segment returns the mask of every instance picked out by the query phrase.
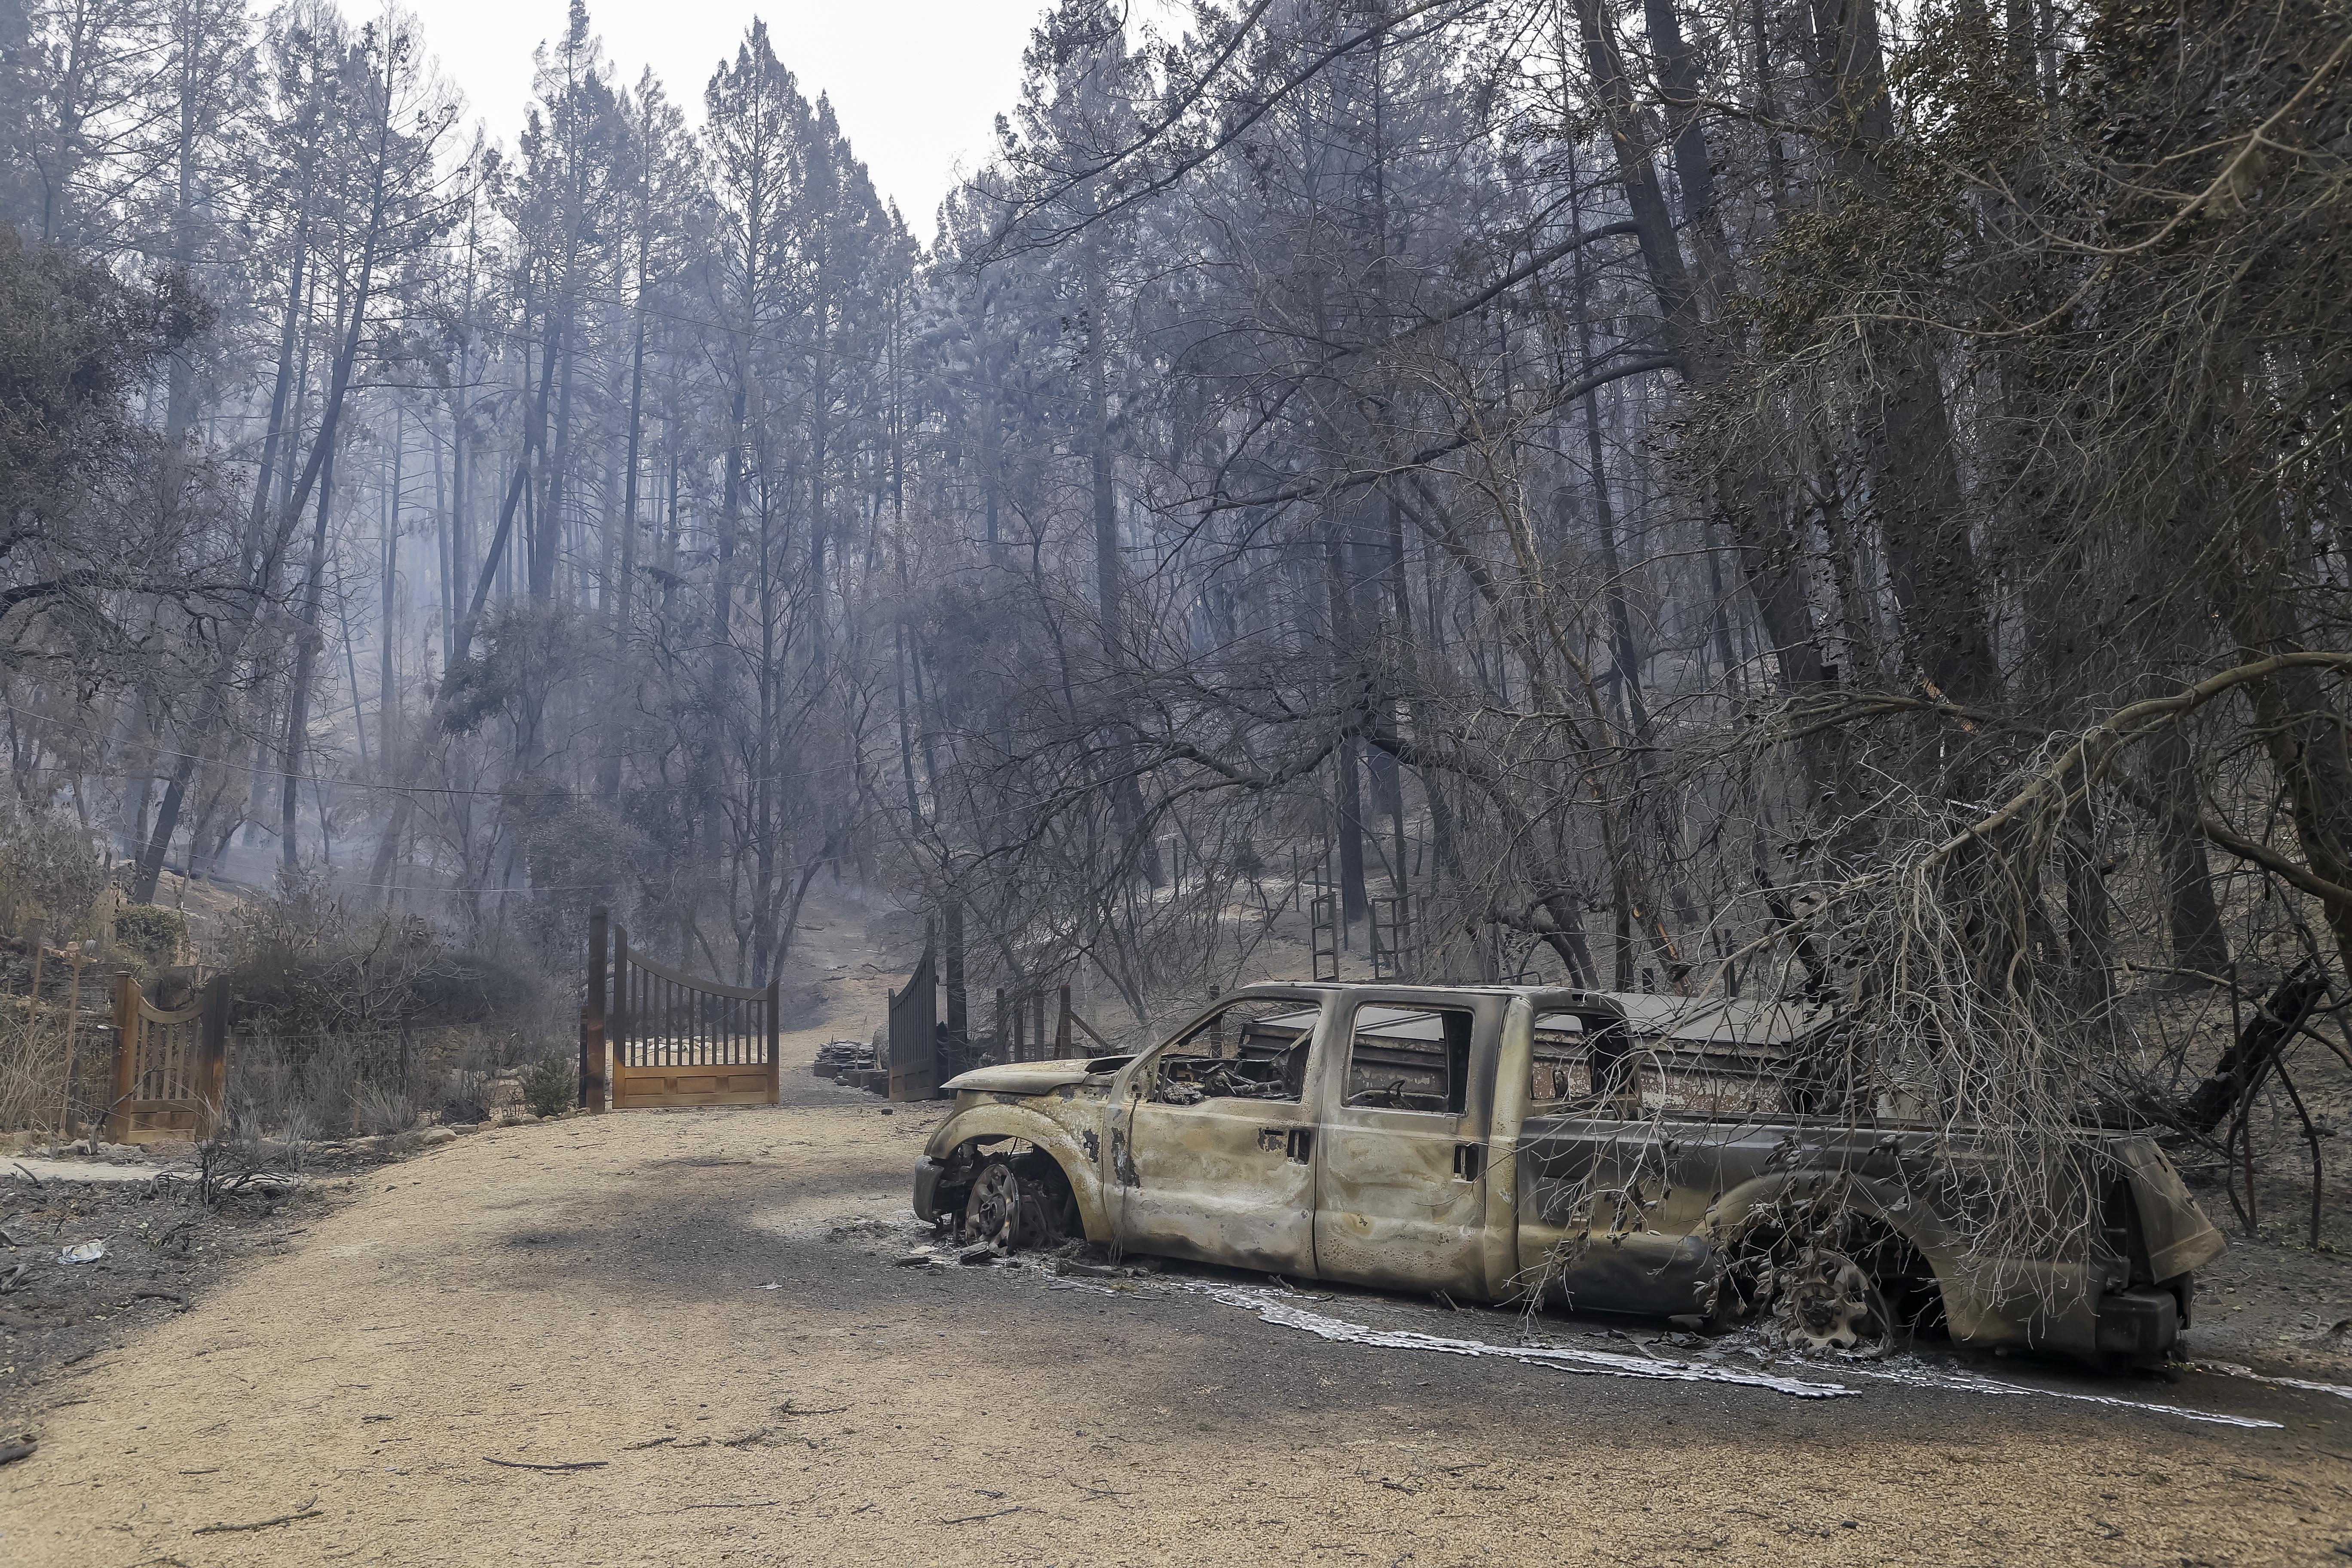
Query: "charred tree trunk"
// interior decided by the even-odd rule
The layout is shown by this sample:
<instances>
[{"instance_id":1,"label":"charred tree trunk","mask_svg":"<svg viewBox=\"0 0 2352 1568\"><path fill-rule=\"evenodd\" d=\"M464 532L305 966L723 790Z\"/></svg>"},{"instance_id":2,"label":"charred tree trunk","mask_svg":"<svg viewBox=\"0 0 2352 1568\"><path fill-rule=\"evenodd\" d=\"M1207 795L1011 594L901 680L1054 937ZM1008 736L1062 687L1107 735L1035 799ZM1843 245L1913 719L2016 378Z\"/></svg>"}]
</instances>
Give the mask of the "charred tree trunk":
<instances>
[{"instance_id":1,"label":"charred tree trunk","mask_svg":"<svg viewBox=\"0 0 2352 1568\"><path fill-rule=\"evenodd\" d=\"M2263 1074L2328 988L2326 976L2315 966L2306 964L2284 979L2252 1018L2249 1019L2211 1071L2180 1104L2169 1120L2201 1137L2209 1136L2232 1118L2242 1101L2258 1087Z\"/></svg>"}]
</instances>

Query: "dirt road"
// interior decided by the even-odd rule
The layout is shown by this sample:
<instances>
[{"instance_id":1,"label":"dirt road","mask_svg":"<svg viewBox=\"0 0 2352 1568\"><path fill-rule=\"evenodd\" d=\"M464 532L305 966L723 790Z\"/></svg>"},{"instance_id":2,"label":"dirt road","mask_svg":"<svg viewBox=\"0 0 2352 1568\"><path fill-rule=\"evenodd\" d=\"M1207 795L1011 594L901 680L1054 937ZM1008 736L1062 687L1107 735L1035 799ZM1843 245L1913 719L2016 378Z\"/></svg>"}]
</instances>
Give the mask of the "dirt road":
<instances>
[{"instance_id":1,"label":"dirt road","mask_svg":"<svg viewBox=\"0 0 2352 1568\"><path fill-rule=\"evenodd\" d=\"M1799 1375L1855 1393L1808 1399L1745 1385L1622 1378L1318 1336L1331 1320L1509 1344L1513 1320L1340 1292L1296 1299L1298 1327L1166 1280L1112 1287L1017 1268L897 1266L916 1231L905 1211L908 1168L937 1111L910 1114L797 1073L780 1109L609 1114L481 1133L383 1170L355 1191L325 1196L285 1252L251 1259L186 1313L138 1328L51 1385L35 1456L0 1469L0 1563L92 1568L257 1563L2262 1563L2332 1561L2352 1536L2352 1399L2216 1376L2109 1384L1997 1362L1977 1366L2020 1387L2131 1399L2279 1425L2229 1426L2134 1406L1897 1384L1814 1367ZM1560 1323L1559 1343L1643 1355L1597 1326Z\"/></svg>"}]
</instances>

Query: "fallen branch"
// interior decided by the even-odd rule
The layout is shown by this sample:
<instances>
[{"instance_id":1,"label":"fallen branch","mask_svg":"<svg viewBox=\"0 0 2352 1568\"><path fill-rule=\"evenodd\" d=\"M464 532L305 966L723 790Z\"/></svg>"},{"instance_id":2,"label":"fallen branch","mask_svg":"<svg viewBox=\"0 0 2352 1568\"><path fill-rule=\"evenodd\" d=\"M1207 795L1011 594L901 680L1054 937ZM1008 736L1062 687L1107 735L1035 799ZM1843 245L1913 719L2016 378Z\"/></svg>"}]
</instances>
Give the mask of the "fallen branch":
<instances>
[{"instance_id":1,"label":"fallen branch","mask_svg":"<svg viewBox=\"0 0 2352 1568\"><path fill-rule=\"evenodd\" d=\"M482 1456L483 1460L495 1466L546 1472L575 1471L604 1467L608 1462L604 1460L551 1463L539 1463L506 1460L488 1456Z\"/></svg>"},{"instance_id":2,"label":"fallen branch","mask_svg":"<svg viewBox=\"0 0 2352 1568\"><path fill-rule=\"evenodd\" d=\"M294 1512L256 1521L241 1523L220 1522L198 1528L193 1533L199 1535L250 1531L282 1526L321 1515L322 1511L314 1507L318 1499L315 1495Z\"/></svg>"},{"instance_id":3,"label":"fallen branch","mask_svg":"<svg viewBox=\"0 0 2352 1568\"><path fill-rule=\"evenodd\" d=\"M2123 707L2069 742L2050 767L2003 805L1937 847L1928 858L1930 866L1948 858L1971 840L1984 838L2010 824L2052 793L2061 806L2074 794L2065 783L2068 774L2080 768L2084 779L2084 788L2104 773L2105 763L2121 746L2160 721L2180 716L2244 684L2292 668L2311 668L2341 670L2352 668L2352 653L2297 651L2260 659L2225 670L2168 696L2144 700ZM2329 886L2321 898L2347 898L2347 890ZM2223 846L2244 854L2244 841Z\"/></svg>"},{"instance_id":4,"label":"fallen branch","mask_svg":"<svg viewBox=\"0 0 2352 1568\"><path fill-rule=\"evenodd\" d=\"M941 1525L953 1525L987 1521L1024 1510L1027 1505L1016 1505L1004 1510L942 1521Z\"/></svg>"},{"instance_id":5,"label":"fallen branch","mask_svg":"<svg viewBox=\"0 0 2352 1568\"><path fill-rule=\"evenodd\" d=\"M2211 817L2159 801L2148 790L2126 777L2116 777L2119 793L2149 816L2169 819L2175 826L2201 837L2223 851L2268 870L2319 900L2343 907L2352 907L2352 889L2321 878L2276 851L2235 832Z\"/></svg>"}]
</instances>

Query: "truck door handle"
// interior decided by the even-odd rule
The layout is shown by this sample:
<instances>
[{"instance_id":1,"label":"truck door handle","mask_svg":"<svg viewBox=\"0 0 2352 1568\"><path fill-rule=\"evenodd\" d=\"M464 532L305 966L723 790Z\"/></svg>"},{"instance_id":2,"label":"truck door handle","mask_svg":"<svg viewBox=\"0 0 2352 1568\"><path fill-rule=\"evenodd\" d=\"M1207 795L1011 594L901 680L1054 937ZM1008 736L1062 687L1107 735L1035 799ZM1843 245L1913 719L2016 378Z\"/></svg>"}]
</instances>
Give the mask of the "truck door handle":
<instances>
[{"instance_id":1,"label":"truck door handle","mask_svg":"<svg viewBox=\"0 0 2352 1568\"><path fill-rule=\"evenodd\" d=\"M1304 1164L1311 1160L1314 1132L1312 1129L1296 1128L1289 1130L1286 1141L1286 1156L1291 1161Z\"/></svg>"},{"instance_id":2,"label":"truck door handle","mask_svg":"<svg viewBox=\"0 0 2352 1568\"><path fill-rule=\"evenodd\" d=\"M1476 1182L1483 1173L1486 1152L1485 1145L1478 1143L1461 1142L1454 1145L1454 1174L1458 1179L1469 1182Z\"/></svg>"}]
</instances>

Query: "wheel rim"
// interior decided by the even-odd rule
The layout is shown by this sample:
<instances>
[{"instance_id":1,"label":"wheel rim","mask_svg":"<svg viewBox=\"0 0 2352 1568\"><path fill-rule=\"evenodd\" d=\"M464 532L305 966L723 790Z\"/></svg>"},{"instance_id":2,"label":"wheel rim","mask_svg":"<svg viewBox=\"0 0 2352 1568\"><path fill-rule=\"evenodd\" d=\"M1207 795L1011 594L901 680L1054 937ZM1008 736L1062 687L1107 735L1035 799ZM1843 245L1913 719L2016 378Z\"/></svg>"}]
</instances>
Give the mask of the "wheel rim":
<instances>
[{"instance_id":1,"label":"wheel rim","mask_svg":"<svg viewBox=\"0 0 2352 1568\"><path fill-rule=\"evenodd\" d=\"M975 1178L966 1210L966 1241L985 1244L999 1253L1009 1250L1014 1244L1019 1226L1021 1186L1010 1166L1001 1162L992 1162L984 1165Z\"/></svg>"},{"instance_id":2,"label":"wheel rim","mask_svg":"<svg viewBox=\"0 0 2352 1568\"><path fill-rule=\"evenodd\" d=\"M1789 1342L1798 1349L1862 1358L1883 1356L1891 1345L1892 1330L1883 1294L1858 1264L1841 1254L1824 1251L1814 1254L1785 1275L1779 1294L1779 1319Z\"/></svg>"}]
</instances>

